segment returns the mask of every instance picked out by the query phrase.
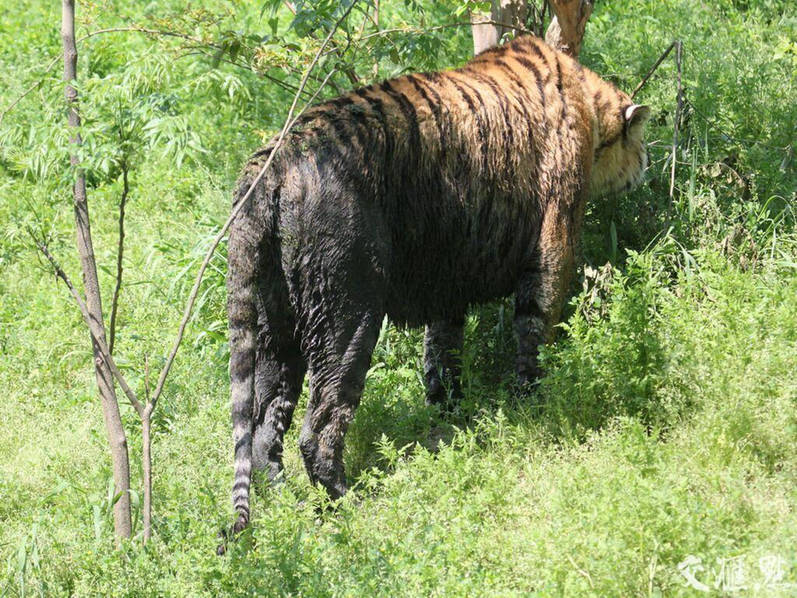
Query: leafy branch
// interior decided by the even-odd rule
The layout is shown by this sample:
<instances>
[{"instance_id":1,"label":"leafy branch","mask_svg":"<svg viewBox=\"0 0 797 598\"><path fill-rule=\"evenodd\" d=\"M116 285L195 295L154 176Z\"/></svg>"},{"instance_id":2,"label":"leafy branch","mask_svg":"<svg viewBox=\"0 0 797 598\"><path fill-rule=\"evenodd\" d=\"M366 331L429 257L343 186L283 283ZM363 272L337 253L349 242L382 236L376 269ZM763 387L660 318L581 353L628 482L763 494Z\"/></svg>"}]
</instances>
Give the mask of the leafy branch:
<instances>
[{"instance_id":1,"label":"leafy branch","mask_svg":"<svg viewBox=\"0 0 797 598\"><path fill-rule=\"evenodd\" d=\"M294 97L282 128L266 160L244 196L233 208L230 215L213 240L201 264L184 310L177 334L152 394L149 390L149 364L145 357L144 400L139 398L118 367L112 355L119 296L122 287L125 207L129 193L128 166L126 158L122 159L123 189L118 222L119 228L116 281L110 318L110 344L106 342L99 287L96 278L96 263L91 243L90 223L84 177L76 150L82 143L79 132L80 120L77 104L77 91L72 84L76 77L77 52L74 34L74 0L63 0L64 78L66 82L66 96L69 109L69 126L74 131L72 141L74 148L70 160L78 176L73 187L78 244L87 296L82 296L50 251L45 240L28 229L37 248L47 260L55 274L66 286L78 307L91 336L95 354L95 366L107 422L111 421L113 429L108 428L114 465L116 489L121 496L114 506L115 528L118 536L130 537L129 468L124 430L121 426L113 384L115 380L142 421L144 488L144 543L150 539L152 530L151 418L161 396L193 311L204 274L227 231L272 163L288 132L321 92L337 70L332 68L301 110L297 110L300 98L339 26L349 15L357 0L351 3L334 24L316 52L305 72ZM141 28L112 28L102 32L125 30L141 32ZM116 411L109 418L108 409Z\"/></svg>"}]
</instances>

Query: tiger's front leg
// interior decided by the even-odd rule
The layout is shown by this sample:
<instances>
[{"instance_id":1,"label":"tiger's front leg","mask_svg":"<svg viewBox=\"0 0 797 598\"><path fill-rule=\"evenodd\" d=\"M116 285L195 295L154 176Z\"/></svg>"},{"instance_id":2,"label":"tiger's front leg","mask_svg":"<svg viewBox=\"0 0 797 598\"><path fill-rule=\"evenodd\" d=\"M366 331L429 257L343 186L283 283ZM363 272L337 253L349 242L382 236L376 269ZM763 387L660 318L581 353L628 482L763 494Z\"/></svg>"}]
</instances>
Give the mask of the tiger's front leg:
<instances>
[{"instance_id":1,"label":"tiger's front leg","mask_svg":"<svg viewBox=\"0 0 797 598\"><path fill-rule=\"evenodd\" d=\"M556 325L559 321L566 296L574 275L575 265L575 246L576 233L574 219L557 211L551 211L544 218L538 245L526 272L520 279L516 290L514 327L518 345L516 369L520 385L535 385L544 374L539 364L539 346L553 340Z\"/></svg>"},{"instance_id":2,"label":"tiger's front leg","mask_svg":"<svg viewBox=\"0 0 797 598\"><path fill-rule=\"evenodd\" d=\"M451 407L461 396L460 376L461 372L461 352L463 347L464 325L464 316L451 320L436 321L427 325L425 330L424 347L424 378L427 404L437 404L443 407Z\"/></svg>"}]
</instances>

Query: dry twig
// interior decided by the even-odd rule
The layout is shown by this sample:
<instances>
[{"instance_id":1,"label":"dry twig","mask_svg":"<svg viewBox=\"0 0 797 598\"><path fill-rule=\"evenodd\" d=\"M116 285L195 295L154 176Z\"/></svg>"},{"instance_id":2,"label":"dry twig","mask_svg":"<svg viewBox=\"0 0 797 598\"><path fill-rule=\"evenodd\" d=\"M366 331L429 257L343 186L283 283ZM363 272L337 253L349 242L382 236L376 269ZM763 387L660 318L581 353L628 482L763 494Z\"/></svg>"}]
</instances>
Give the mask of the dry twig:
<instances>
[{"instance_id":1,"label":"dry twig","mask_svg":"<svg viewBox=\"0 0 797 598\"><path fill-rule=\"evenodd\" d=\"M668 220L669 222L669 214L672 207L675 183L675 176L677 156L676 154L678 145L680 121L684 100L683 96L682 77L682 43L679 39L675 44L676 52L677 80L677 102L674 123L674 127L672 147L672 159L670 183L669 195Z\"/></svg>"},{"instance_id":2,"label":"dry twig","mask_svg":"<svg viewBox=\"0 0 797 598\"><path fill-rule=\"evenodd\" d=\"M634 90L630 96L632 100L634 99L637 94L644 86L663 61L670 53L679 41L676 40L671 43L669 47L665 50L648 72Z\"/></svg>"}]
</instances>

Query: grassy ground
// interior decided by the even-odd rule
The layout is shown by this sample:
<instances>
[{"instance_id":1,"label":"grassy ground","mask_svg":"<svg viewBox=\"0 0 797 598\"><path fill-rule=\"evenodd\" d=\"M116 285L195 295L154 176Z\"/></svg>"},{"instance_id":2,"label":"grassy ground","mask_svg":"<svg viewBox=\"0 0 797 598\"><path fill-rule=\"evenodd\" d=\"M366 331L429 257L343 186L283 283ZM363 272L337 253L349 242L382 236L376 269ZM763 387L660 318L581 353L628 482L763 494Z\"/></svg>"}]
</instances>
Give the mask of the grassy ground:
<instances>
[{"instance_id":1,"label":"grassy ground","mask_svg":"<svg viewBox=\"0 0 797 598\"><path fill-rule=\"evenodd\" d=\"M221 559L214 556L217 530L230 521L231 458L222 251L212 266L189 334L154 421L155 539L143 548L137 509L135 539L114 551L109 498L110 469L85 332L70 298L40 263L25 235L27 225L45 230L69 272L78 279L72 248L71 210L59 143L60 88L49 80L0 123L0 385L6 392L0 403L0 596L45 595L542 595L648 596L695 595L684 574L692 572L715 594L786 596L797 593L797 242L794 232L796 174L788 153L797 129L797 15L787 2L702 2L599 2L587 33L583 61L630 90L673 37L685 40L685 80L689 102L674 203L668 208L667 151L673 120L673 67L668 62L642 94L654 108L651 182L628 197L593 205L584 238L587 263L612 267L586 269L585 290L574 298L559 342L544 353L549 374L535 397L517 397L511 385L512 344L510 302L475 310L468 321L464 405L448 420L422 404L420 332L384 326L363 400L347 439L346 464L355 487L334 514L317 515L324 498L308 484L296 449L296 429L288 433L285 486L256 496L252 530ZM168 53L152 40L126 37L88 44L81 63L97 99L84 102L90 141L103 148L102 123L113 116L113 84L133 85L136 97L171 106L163 135L187 147L180 165L162 143L135 155L118 355L136 387L142 388L144 355L155 369L179 322L179 311L202 253L226 214L235 171L262 131L277 127L287 99L255 76ZM22 1L0 15L0 107L22 92L58 48L56 7ZM90 193L103 290L109 298L113 282L118 171L99 169ZM87 10L91 30L147 17L152 6L108 4ZM134 413L124 405L135 487L140 489L140 430ZM466 59L467 32L454 34L435 59L442 67ZM259 9L218 2L234 25L258 24ZM400 3L384 2L386 19L402 17ZM157 11L177 11L182 4L167 1ZM387 57L380 65L386 75L395 69ZM731 576L739 567L747 581Z\"/></svg>"}]
</instances>

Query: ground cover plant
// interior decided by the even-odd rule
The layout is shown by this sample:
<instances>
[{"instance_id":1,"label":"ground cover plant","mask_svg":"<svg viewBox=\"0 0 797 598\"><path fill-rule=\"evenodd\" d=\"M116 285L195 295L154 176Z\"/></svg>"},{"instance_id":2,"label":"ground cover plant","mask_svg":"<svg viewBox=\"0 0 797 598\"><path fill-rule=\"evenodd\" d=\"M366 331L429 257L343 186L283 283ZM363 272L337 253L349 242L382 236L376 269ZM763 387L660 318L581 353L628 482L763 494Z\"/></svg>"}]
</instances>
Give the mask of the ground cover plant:
<instances>
[{"instance_id":1,"label":"ground cover plant","mask_svg":"<svg viewBox=\"0 0 797 598\"><path fill-rule=\"evenodd\" d=\"M423 404L421 332L384 324L361 405L347 438L346 466L355 488L332 515L318 516L325 497L306 482L292 429L286 442L286 481L279 491L256 495L254 525L223 559L214 555L217 529L229 523L230 444L223 247L212 262L184 345L154 418L155 506L152 542L141 545L141 471L133 464L134 537L117 549L113 534L111 473L86 336L78 312L29 241L28 228L40 232L76 280L62 85L44 68L60 51L58 6L24 0L5 7L0 19L0 111L44 77L0 122L0 383L6 392L0 404L0 596L45 595L597 595L693 595L702 592L686 578L690 573L713 594L792 595L797 583L797 376L797 251L793 146L797 127L797 13L788 1L599 1L588 26L580 60L630 91L673 39L683 40L685 102L673 198L668 193L675 100L675 63L666 60L638 96L654 110L649 181L629 196L592 205L585 225L583 287L574 294L558 343L544 351L548 375L535 396L518 395L512 381L511 301L474 310L467 322L463 405L448 419ZM320 42L311 34L336 10L334 3L296 3L298 20L280 3L205 2L200 9L174 1L79 4L79 34L120 27L177 31L195 41L125 30L81 41L79 69L93 229L103 292L114 291L118 206L125 168L129 170L125 287L117 324L118 362L138 390L144 387L144 361L156 370L176 329L192 276L228 210L235 177L246 155L281 126L303 65ZM327 96L352 86L348 68L364 83L403 72L462 64L473 50L468 28L441 26L462 19L462 2L380 2L380 27L400 31L341 49ZM121 406L133 454L140 450L139 422L130 406Z\"/></svg>"}]
</instances>

